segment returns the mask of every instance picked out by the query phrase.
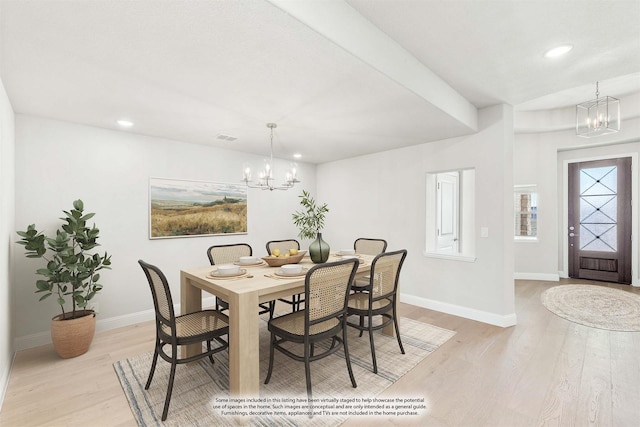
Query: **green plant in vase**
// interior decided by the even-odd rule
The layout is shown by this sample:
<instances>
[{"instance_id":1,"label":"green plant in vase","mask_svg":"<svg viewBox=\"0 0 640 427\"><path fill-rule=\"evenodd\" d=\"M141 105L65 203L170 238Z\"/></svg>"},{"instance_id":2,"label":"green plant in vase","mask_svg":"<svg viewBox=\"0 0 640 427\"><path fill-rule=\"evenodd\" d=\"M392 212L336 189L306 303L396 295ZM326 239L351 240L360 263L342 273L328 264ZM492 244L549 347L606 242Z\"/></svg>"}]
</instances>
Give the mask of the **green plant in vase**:
<instances>
[{"instance_id":1,"label":"green plant in vase","mask_svg":"<svg viewBox=\"0 0 640 427\"><path fill-rule=\"evenodd\" d=\"M96 214L92 213L85 214L82 200L75 200L71 211L64 211L65 217L60 219L65 222L56 231L55 237L49 237L37 230L35 224L29 225L26 231L16 232L22 239L16 243L25 246L25 257L30 258L43 258L46 262L45 268L37 268L36 273L44 278L36 280L36 293L44 294L38 299L42 301L51 297L60 307L62 313L52 319L52 338L55 349L64 358L77 356L87 351L91 342L95 328L95 313L88 307L89 301L104 287L99 282L101 269L111 269L111 258L106 252L102 255L89 252L98 246L99 230L95 225L89 227L86 222ZM62 336L57 343L57 332L70 328L71 339ZM88 331L78 331L78 322L86 322ZM72 349L62 348L63 343L71 342ZM64 309L70 300L72 309ZM81 338L89 343L76 343Z\"/></svg>"},{"instance_id":2,"label":"green plant in vase","mask_svg":"<svg viewBox=\"0 0 640 427\"><path fill-rule=\"evenodd\" d=\"M321 232L324 227L324 223L325 217L329 210L326 203L319 205L311 195L307 191L303 190L302 195L300 195L300 203L304 210L293 213L292 216L294 224L299 228L299 232L298 236L302 238L315 239L309 246L309 254L313 263L321 263L326 262L329 256L330 247L322 238Z\"/></svg>"}]
</instances>

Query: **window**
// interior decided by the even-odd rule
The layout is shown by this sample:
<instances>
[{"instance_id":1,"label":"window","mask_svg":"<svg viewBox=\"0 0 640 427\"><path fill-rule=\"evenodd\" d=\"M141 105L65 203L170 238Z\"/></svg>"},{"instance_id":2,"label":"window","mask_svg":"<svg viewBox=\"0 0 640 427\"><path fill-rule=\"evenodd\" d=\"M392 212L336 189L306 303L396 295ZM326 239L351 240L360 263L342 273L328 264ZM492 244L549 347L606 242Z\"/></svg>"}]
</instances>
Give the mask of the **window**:
<instances>
[{"instance_id":1,"label":"window","mask_svg":"<svg viewBox=\"0 0 640 427\"><path fill-rule=\"evenodd\" d=\"M474 168L430 173L426 173L426 235L425 256L470 260L474 260L475 245L474 232L474 220L475 172Z\"/></svg>"},{"instance_id":2,"label":"window","mask_svg":"<svg viewBox=\"0 0 640 427\"><path fill-rule=\"evenodd\" d=\"M526 239L537 238L537 208L538 210L536 185L519 185L514 187L514 213L515 225L514 234L517 239Z\"/></svg>"}]
</instances>

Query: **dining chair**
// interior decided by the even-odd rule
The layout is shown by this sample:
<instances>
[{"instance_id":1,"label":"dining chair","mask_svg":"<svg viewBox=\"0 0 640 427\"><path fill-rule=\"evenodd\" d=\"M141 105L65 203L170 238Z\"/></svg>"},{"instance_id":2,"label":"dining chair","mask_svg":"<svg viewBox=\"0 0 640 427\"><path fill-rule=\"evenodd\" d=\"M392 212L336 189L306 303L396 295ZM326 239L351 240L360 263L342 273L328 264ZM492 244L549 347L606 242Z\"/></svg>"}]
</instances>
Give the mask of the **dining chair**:
<instances>
[{"instance_id":1,"label":"dining chair","mask_svg":"<svg viewBox=\"0 0 640 427\"><path fill-rule=\"evenodd\" d=\"M171 364L167 390L162 417L162 421L166 420L172 392L177 365L191 362L208 356L212 364L214 361L212 355L228 348L228 342L221 337L228 334L229 319L225 314L215 310L203 310L179 316L175 315L172 297L166 277L158 267L139 260L138 262L144 271L151 289L155 310L156 338L153 359L145 390L149 389L156 367L158 356ZM206 342L207 346L207 351L197 355L181 359L178 346ZM170 354L165 353L164 345L168 345L172 348ZM214 349L211 344L214 340L221 344Z\"/></svg>"},{"instance_id":2,"label":"dining chair","mask_svg":"<svg viewBox=\"0 0 640 427\"><path fill-rule=\"evenodd\" d=\"M287 239L283 240L274 240L266 242L266 248L268 255L272 255L272 253L276 248L282 252L286 252L290 249L300 249L300 245L298 241L294 239ZM291 299L283 298L279 298L278 300L292 306L292 312L298 311L303 300L301 294L292 295Z\"/></svg>"},{"instance_id":3,"label":"dining chair","mask_svg":"<svg viewBox=\"0 0 640 427\"><path fill-rule=\"evenodd\" d=\"M346 323L347 305L351 286L359 264L357 259L348 259L339 261L315 265L308 270L305 277L305 298L307 302L304 309L271 319L268 323L268 329L271 333L270 344L269 366L265 384L269 383L272 374L274 361L274 349L295 360L304 362L305 370L307 394L310 401L312 392L310 369L310 362L323 358L343 348L349 376L353 387L357 387L356 381L352 371L348 348ZM328 349L319 354L314 354L314 345L319 342L331 339L331 344ZM303 344L302 354L295 354L287 343Z\"/></svg>"},{"instance_id":4,"label":"dining chair","mask_svg":"<svg viewBox=\"0 0 640 427\"><path fill-rule=\"evenodd\" d=\"M348 325L362 331L368 331L369 335L373 366L373 372L377 374L377 365L373 331L381 329L393 323L398 343L401 353L405 354L401 340L397 318L397 291L401 269L407 254L407 250L398 250L377 255L372 262L369 278L369 285L361 292L351 294L348 301L348 316L354 315L359 317L359 325L348 321ZM374 325L373 321L376 316L381 316L381 323ZM367 324L363 325L366 317Z\"/></svg>"},{"instance_id":5,"label":"dining chair","mask_svg":"<svg viewBox=\"0 0 640 427\"><path fill-rule=\"evenodd\" d=\"M354 242L354 249L356 254L377 255L386 251L387 245L387 241L383 239L373 238L357 238Z\"/></svg>"},{"instance_id":6,"label":"dining chair","mask_svg":"<svg viewBox=\"0 0 640 427\"><path fill-rule=\"evenodd\" d=\"M387 240L376 238L357 238L354 242L354 249L356 254L374 255L374 256L385 252L387 247ZM353 292L361 292L369 283L367 275L362 279L356 279L352 287ZM360 336L362 336L362 332L361 330Z\"/></svg>"},{"instance_id":7,"label":"dining chair","mask_svg":"<svg viewBox=\"0 0 640 427\"><path fill-rule=\"evenodd\" d=\"M243 243L234 243L236 244L214 245L207 249L207 254L211 265L231 264L238 261L241 256L252 256L253 253L252 248L249 244ZM272 313L273 307L273 302L259 303L259 314ZM229 307L228 302L220 298L216 297L216 310L228 310Z\"/></svg>"}]
</instances>

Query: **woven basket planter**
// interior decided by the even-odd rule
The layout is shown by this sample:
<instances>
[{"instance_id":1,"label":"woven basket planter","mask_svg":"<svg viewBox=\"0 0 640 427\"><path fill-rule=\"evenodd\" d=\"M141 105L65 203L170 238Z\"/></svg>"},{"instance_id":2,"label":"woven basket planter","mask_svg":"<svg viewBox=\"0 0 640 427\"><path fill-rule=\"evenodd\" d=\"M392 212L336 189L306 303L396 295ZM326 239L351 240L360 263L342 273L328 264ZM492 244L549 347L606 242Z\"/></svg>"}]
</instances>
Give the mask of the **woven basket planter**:
<instances>
[{"instance_id":1,"label":"woven basket planter","mask_svg":"<svg viewBox=\"0 0 640 427\"><path fill-rule=\"evenodd\" d=\"M72 319L63 320L63 315L58 315L52 318L51 327L51 336L54 347L59 356L63 358L72 358L78 356L87 352L92 342L94 336L96 323L94 311L89 310L76 311L76 316L83 316ZM66 318L70 317L72 313L66 313Z\"/></svg>"}]
</instances>

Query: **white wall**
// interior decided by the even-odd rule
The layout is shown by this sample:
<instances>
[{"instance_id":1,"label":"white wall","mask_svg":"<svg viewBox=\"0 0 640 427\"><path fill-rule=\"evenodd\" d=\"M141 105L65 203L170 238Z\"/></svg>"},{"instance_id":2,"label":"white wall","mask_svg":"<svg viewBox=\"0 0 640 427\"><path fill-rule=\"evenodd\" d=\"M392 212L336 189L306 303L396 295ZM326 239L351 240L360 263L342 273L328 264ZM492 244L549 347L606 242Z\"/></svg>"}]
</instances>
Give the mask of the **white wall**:
<instances>
[{"instance_id":1,"label":"white wall","mask_svg":"<svg viewBox=\"0 0 640 427\"><path fill-rule=\"evenodd\" d=\"M388 241L388 250L407 248L408 254L402 274L402 291L403 301L503 326L515 324L514 298L512 221L513 117L511 107L501 105L481 110L480 115L480 131L473 135L431 143L324 164L318 167L318 196L321 202L327 202L330 208L323 237L333 248L351 247L356 237L381 237ZM425 176L427 172L472 168L476 169L476 198L475 203L476 251L477 258L474 263L430 258L423 256L425 248ZM479 238L479 227L489 227L489 238Z\"/></svg>"},{"instance_id":2,"label":"white wall","mask_svg":"<svg viewBox=\"0 0 640 427\"><path fill-rule=\"evenodd\" d=\"M565 268L566 263L564 255L566 239L565 226L566 215L565 203L563 162L583 159L633 154L637 156L640 150L640 95L634 94L621 99L621 108L624 112L620 132L613 134L590 139L579 138L575 134L575 128L551 132L530 133L516 134L514 153L514 184L534 184L538 186L539 213L538 218L538 242L515 242L515 277L525 279L556 280L567 275ZM636 178L634 182L633 198L640 201L640 184ZM638 238L633 243L635 248L634 259L636 266L640 263L638 256ZM634 285L639 281L638 268L634 268ZM634 235L638 236L637 215L633 218L636 225ZM558 112L541 112L539 116L546 114L550 116ZM640 165L634 165L636 172ZM634 203L637 209L638 203Z\"/></svg>"},{"instance_id":3,"label":"white wall","mask_svg":"<svg viewBox=\"0 0 640 427\"><path fill-rule=\"evenodd\" d=\"M58 226L62 210L70 209L74 199L83 198L86 211L97 213L93 220L101 231L100 243L112 256L113 268L102 275L105 288L95 301L99 303L98 330L134 323L152 315L152 302L148 285L136 260L143 259L160 267L170 281L174 302L179 303L179 270L183 268L209 264L205 249L212 245L244 241L252 245L255 255L266 256L266 240L297 237L290 214L299 208L298 196L303 188L315 194L315 165L300 164L301 183L298 188L287 191L248 190L248 234L225 236L148 240L148 177L157 177L220 182L240 182L243 162L251 162L257 166L262 164L262 158L238 152L39 118L16 115L16 175L15 228L22 229L33 223L50 233ZM49 323L60 307L51 301L39 302L35 290L36 271L42 261L22 257L23 249L15 244L15 297L16 347L20 349L49 342ZM287 164L276 161L274 169L284 169Z\"/></svg>"},{"instance_id":4,"label":"white wall","mask_svg":"<svg viewBox=\"0 0 640 427\"><path fill-rule=\"evenodd\" d=\"M558 267L557 235L558 231L558 209L556 197L558 184L557 171L555 165L557 154L555 139L546 137L545 134L516 134L514 152L514 185L536 185L538 194L538 235L536 241L515 241L515 268L516 278L537 280L559 280Z\"/></svg>"},{"instance_id":5,"label":"white wall","mask_svg":"<svg viewBox=\"0 0 640 427\"><path fill-rule=\"evenodd\" d=\"M13 294L11 285L13 272L12 259L15 249L12 244L14 232L15 173L14 158L15 141L14 136L14 113L1 80L0 80L0 408L2 403L8 380L13 354L12 330L13 326L12 318L13 310L12 300Z\"/></svg>"}]
</instances>

